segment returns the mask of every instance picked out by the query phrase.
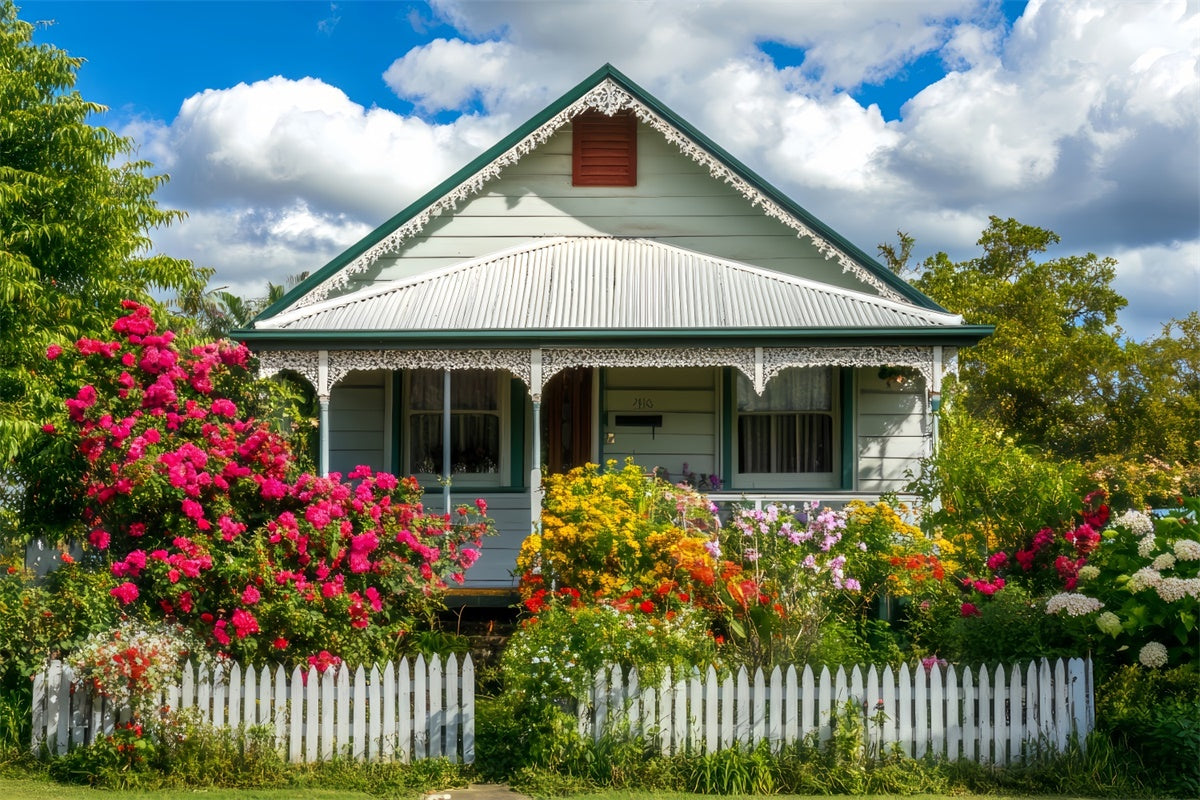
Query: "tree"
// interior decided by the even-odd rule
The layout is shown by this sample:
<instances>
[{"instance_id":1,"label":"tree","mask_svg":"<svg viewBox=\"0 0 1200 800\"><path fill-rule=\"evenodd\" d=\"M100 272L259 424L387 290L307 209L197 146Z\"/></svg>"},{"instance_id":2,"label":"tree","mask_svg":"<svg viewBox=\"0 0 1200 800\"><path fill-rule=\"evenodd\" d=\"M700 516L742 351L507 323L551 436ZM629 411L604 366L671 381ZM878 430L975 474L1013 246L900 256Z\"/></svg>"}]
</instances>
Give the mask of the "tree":
<instances>
[{"instance_id":1,"label":"tree","mask_svg":"<svg viewBox=\"0 0 1200 800\"><path fill-rule=\"evenodd\" d=\"M149 162L133 159L133 142L86 120L105 108L85 100L73 89L82 60L50 45L33 44L33 25L19 19L11 0L0 0L0 342L0 465L7 465L27 445L54 399L41 369L48 345L66 345L82 337L100 335L128 297L153 305L152 292L163 290L184 293L202 288L208 275L187 261L150 252L149 231L180 219L182 213L161 208L152 195L168 178L151 173Z\"/></svg>"},{"instance_id":2,"label":"tree","mask_svg":"<svg viewBox=\"0 0 1200 800\"><path fill-rule=\"evenodd\" d=\"M970 322L996 325L994 334L959 356L963 388L958 398L973 417L989 420L1022 444L1038 447L1063 458L1084 459L1118 446L1108 413L1125 359L1115 315L1127 302L1111 287L1117 262L1091 254L1038 261L1035 257L1060 240L1054 232L993 216L978 242L983 251L979 257L955 263L943 252L927 259L914 285L952 311L963 314Z\"/></svg>"}]
</instances>

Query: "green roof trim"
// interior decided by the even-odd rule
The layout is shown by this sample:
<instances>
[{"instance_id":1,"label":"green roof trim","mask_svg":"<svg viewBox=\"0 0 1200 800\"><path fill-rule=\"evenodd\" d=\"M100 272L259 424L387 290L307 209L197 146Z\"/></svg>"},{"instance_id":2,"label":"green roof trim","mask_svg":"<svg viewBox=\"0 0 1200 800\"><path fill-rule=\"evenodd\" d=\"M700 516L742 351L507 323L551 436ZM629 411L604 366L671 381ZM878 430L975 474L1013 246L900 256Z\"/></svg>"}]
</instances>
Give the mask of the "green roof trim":
<instances>
[{"instance_id":1,"label":"green roof trim","mask_svg":"<svg viewBox=\"0 0 1200 800\"><path fill-rule=\"evenodd\" d=\"M611 65L605 64L504 138L337 256L255 317L253 321L270 318L286 309L310 291L324 282L380 241L535 131L607 78L611 79L644 105L711 153L715 158L801 221L821 237L828 240L890 287L916 305L939 312L945 309L893 273L762 178ZM235 331L240 338L249 331Z\"/></svg>"},{"instance_id":2,"label":"green roof trim","mask_svg":"<svg viewBox=\"0 0 1200 800\"><path fill-rule=\"evenodd\" d=\"M391 346L409 349L536 347L576 346L595 342L624 343L634 347L706 345L781 346L799 342L814 346L917 345L970 346L994 332L993 325L962 325L930 328L760 328L692 329L571 329L551 330L541 329L480 331L448 330L401 331L393 332L342 330L320 331L295 331L272 329L236 331L233 338L266 349L292 349L301 344L307 349L358 349L360 345Z\"/></svg>"}]
</instances>

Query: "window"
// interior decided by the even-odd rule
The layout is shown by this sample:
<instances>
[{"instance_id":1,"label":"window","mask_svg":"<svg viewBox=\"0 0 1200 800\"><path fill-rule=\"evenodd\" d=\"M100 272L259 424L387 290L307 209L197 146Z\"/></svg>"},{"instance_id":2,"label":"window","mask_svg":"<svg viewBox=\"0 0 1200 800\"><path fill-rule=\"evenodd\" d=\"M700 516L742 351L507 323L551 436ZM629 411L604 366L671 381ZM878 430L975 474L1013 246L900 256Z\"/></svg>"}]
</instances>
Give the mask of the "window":
<instances>
[{"instance_id":1,"label":"window","mask_svg":"<svg viewBox=\"0 0 1200 800\"><path fill-rule=\"evenodd\" d=\"M637 161L636 157L637 129L637 119L629 112L607 116L599 112L585 112L572 120L572 168L572 186L637 186Z\"/></svg>"},{"instance_id":2,"label":"window","mask_svg":"<svg viewBox=\"0 0 1200 800\"><path fill-rule=\"evenodd\" d=\"M750 381L738 373L736 392L736 473L743 478L738 484L746 488L793 485L799 488L837 485L839 462L836 406L837 396L834 368L830 367L815 368L790 368L772 378L761 397L756 394Z\"/></svg>"},{"instance_id":3,"label":"window","mask_svg":"<svg viewBox=\"0 0 1200 800\"><path fill-rule=\"evenodd\" d=\"M450 451L451 473L461 485L499 485L503 478L505 440L502 434L505 408L502 377L504 373L482 370L451 372L450 417ZM408 376L406 433L407 437L408 471L417 475L430 476L443 474L443 403L444 373L436 370L414 370Z\"/></svg>"}]
</instances>

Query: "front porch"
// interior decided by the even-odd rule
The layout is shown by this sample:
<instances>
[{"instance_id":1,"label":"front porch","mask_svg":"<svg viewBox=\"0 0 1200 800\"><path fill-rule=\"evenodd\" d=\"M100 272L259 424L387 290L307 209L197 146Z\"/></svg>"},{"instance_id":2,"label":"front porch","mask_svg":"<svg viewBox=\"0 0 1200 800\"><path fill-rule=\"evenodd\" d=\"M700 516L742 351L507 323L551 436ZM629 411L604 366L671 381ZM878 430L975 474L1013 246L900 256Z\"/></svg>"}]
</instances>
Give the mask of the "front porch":
<instances>
[{"instance_id":1,"label":"front porch","mask_svg":"<svg viewBox=\"0 0 1200 800\"><path fill-rule=\"evenodd\" d=\"M629 459L676 482L692 474L716 503L816 502L837 507L854 498L872 499L904 488L907 471L931 449L936 430L931 409L946 370L953 368L953 347L901 345L886 347L568 349L484 350L260 350L260 371L267 376L287 369L310 381L320 400L320 469L344 473L358 465L419 477L431 508L446 508L484 498L499 532L468 576L467 590L481 594L511 590L517 549L541 516L540 478L544 471L563 471L581 463Z\"/></svg>"}]
</instances>

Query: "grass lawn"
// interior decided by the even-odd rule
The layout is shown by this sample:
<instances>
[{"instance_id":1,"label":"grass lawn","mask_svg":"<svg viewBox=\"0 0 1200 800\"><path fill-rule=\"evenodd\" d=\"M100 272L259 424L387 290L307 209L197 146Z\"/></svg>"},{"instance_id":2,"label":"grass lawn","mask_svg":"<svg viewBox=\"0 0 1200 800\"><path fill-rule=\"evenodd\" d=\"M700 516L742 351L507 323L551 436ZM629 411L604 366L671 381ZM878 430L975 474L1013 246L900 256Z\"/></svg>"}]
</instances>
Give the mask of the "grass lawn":
<instances>
[{"instance_id":1,"label":"grass lawn","mask_svg":"<svg viewBox=\"0 0 1200 800\"><path fill-rule=\"evenodd\" d=\"M0 779L0 800L94 800L105 797L135 797L141 800L194 800L199 797L212 800L304 800L325 798L343 800L370 800L372 796L364 793L324 789L183 789L166 791L130 792L100 791L86 787L65 785L37 779ZM716 796L679 793L645 792L609 790L569 796L561 800L711 800ZM1034 800L1034 796L1004 795L954 795L952 800ZM772 795L777 800L828 800L828 795ZM902 796L907 800L950 800L948 795L923 794ZM879 800L900 798L899 794L856 796L856 800ZM1053 800L1085 800L1075 796L1053 796ZM421 794L399 795L417 800ZM449 789L453 799L458 793Z\"/></svg>"}]
</instances>

